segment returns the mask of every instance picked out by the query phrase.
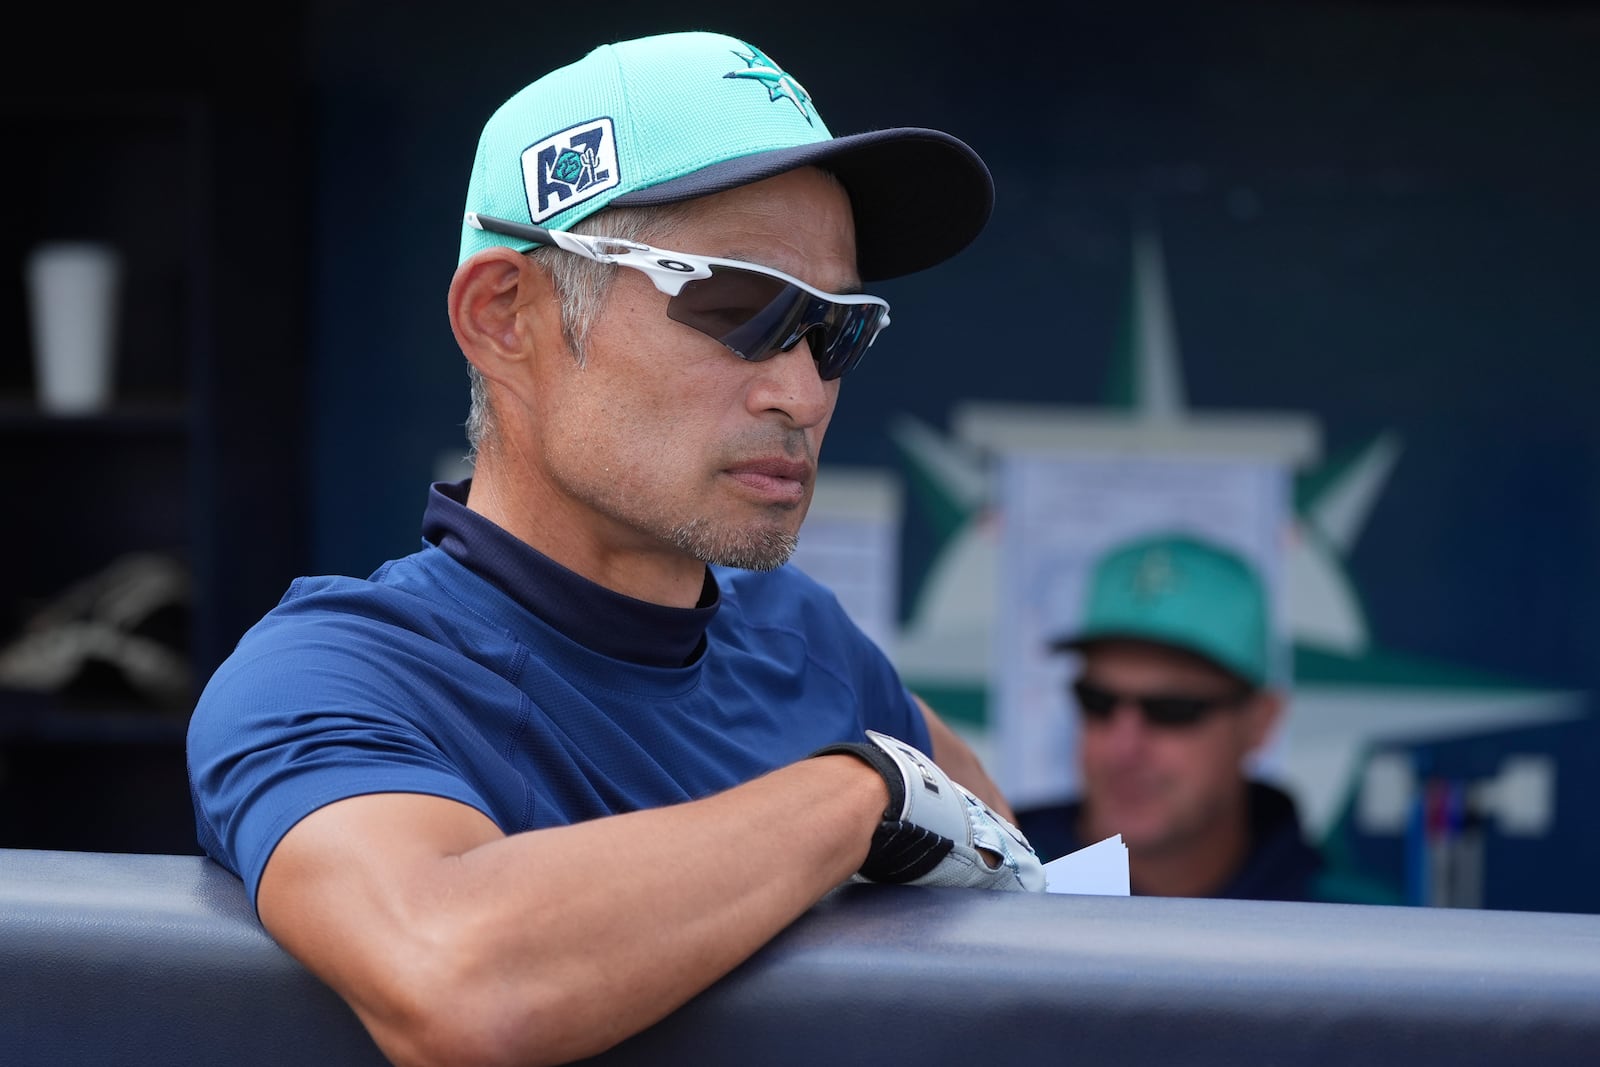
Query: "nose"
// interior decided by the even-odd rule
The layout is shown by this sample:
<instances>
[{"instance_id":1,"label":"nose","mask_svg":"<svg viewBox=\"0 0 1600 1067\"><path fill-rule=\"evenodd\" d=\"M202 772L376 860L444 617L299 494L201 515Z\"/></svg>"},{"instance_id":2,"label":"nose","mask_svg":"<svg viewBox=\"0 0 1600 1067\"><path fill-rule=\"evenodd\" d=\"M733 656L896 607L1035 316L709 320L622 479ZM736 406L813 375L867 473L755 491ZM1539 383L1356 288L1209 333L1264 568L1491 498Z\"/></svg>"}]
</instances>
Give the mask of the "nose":
<instances>
[{"instance_id":1,"label":"nose","mask_svg":"<svg viewBox=\"0 0 1600 1067\"><path fill-rule=\"evenodd\" d=\"M777 352L766 360L750 365L757 370L750 392L750 406L757 411L780 410L795 427L807 428L823 424L830 416L837 398L838 381L823 381L812 348L813 330L788 350Z\"/></svg>"}]
</instances>

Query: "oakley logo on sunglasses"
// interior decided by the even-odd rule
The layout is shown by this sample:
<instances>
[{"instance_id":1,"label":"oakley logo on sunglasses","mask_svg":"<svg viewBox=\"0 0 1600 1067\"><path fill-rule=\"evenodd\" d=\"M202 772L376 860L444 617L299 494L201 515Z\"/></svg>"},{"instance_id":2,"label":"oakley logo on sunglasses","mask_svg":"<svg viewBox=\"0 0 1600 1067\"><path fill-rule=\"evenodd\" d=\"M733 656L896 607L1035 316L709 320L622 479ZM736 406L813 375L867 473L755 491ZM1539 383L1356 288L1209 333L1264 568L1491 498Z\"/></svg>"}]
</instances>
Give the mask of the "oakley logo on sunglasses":
<instances>
[{"instance_id":1,"label":"oakley logo on sunglasses","mask_svg":"<svg viewBox=\"0 0 1600 1067\"><path fill-rule=\"evenodd\" d=\"M1119 706L1126 704L1136 707L1149 725L1157 727L1183 727L1195 724L1215 710L1241 705L1249 699L1254 690L1246 688L1223 694L1208 695L1168 694L1125 694L1105 688L1083 679L1077 679L1071 686L1073 696L1085 720L1091 723L1103 723L1111 720Z\"/></svg>"},{"instance_id":2,"label":"oakley logo on sunglasses","mask_svg":"<svg viewBox=\"0 0 1600 1067\"><path fill-rule=\"evenodd\" d=\"M744 360L757 363L789 350L815 332L809 344L822 380L837 379L857 365L890 318L887 301L869 295L825 293L788 274L761 265L670 251L631 241L566 233L469 212L465 221L474 228L553 246L598 262L631 268L647 275L658 290L668 295L667 316L716 340Z\"/></svg>"}]
</instances>

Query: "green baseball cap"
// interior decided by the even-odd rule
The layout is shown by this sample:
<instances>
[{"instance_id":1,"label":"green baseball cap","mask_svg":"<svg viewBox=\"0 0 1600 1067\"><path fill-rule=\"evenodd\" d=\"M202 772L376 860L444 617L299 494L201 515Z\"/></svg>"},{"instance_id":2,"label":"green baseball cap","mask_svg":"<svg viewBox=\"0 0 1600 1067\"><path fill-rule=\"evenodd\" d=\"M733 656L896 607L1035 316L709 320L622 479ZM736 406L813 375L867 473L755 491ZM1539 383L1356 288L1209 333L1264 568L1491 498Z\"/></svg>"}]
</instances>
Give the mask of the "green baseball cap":
<instances>
[{"instance_id":1,"label":"green baseball cap","mask_svg":"<svg viewBox=\"0 0 1600 1067\"><path fill-rule=\"evenodd\" d=\"M1077 649L1096 641L1119 638L1145 640L1179 648L1199 655L1254 685L1265 685L1270 669L1268 608L1264 588L1256 571L1243 557L1217 544L1183 533L1162 533L1121 544L1095 562L1077 629L1050 642L1056 650Z\"/></svg>"},{"instance_id":2,"label":"green baseball cap","mask_svg":"<svg viewBox=\"0 0 1600 1067\"><path fill-rule=\"evenodd\" d=\"M466 200L465 211L563 230L605 207L668 204L720 192L806 165L818 165L836 175L851 196L857 236L858 267L865 282L895 277L936 265L966 247L985 226L993 207L993 181L987 166L967 144L948 134L924 128L888 128L834 138L805 88L762 50L734 37L699 31L658 35L603 45L572 64L553 70L513 95L492 114L481 133ZM530 249L534 242L484 231L463 223L460 260L494 245Z\"/></svg>"}]
</instances>

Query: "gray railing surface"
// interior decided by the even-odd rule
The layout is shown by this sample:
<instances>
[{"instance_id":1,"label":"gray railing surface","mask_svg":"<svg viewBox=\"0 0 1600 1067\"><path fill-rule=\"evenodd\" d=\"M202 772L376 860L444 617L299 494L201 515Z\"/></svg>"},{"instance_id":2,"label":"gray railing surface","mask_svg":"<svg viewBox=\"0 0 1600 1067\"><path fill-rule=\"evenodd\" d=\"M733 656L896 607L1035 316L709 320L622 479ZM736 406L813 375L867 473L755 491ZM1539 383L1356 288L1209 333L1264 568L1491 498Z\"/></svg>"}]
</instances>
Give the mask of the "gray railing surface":
<instances>
[{"instance_id":1,"label":"gray railing surface","mask_svg":"<svg viewBox=\"0 0 1600 1067\"><path fill-rule=\"evenodd\" d=\"M1600 1062L1600 915L1173 899L1004 894L954 889L847 886L832 893L739 969L654 1027L591 1062L612 1065L1079 1064L1153 1065L1190 1064L1589 1064ZM383 1064L383 1059L345 1004L265 936L234 877L199 857L0 849L0 1062L12 1067L137 1063L210 1065Z\"/></svg>"}]
</instances>

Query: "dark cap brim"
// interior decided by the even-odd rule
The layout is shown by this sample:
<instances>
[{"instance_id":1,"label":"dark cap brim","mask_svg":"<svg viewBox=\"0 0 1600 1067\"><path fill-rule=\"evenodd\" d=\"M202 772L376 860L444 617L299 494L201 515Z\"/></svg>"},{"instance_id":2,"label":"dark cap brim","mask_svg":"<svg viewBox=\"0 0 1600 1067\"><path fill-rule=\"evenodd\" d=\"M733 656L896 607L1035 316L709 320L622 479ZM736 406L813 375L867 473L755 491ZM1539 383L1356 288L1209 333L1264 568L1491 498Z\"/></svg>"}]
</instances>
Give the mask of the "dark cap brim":
<instances>
[{"instance_id":1,"label":"dark cap brim","mask_svg":"<svg viewBox=\"0 0 1600 1067\"><path fill-rule=\"evenodd\" d=\"M726 160L672 180L625 193L611 202L618 206L644 206L674 203L739 187L801 166L816 165L835 174L850 195L856 230L858 267L864 282L894 278L929 268L959 253L977 237L993 212L994 180L980 157L963 141L937 130L908 127L868 132Z\"/></svg>"}]
</instances>

